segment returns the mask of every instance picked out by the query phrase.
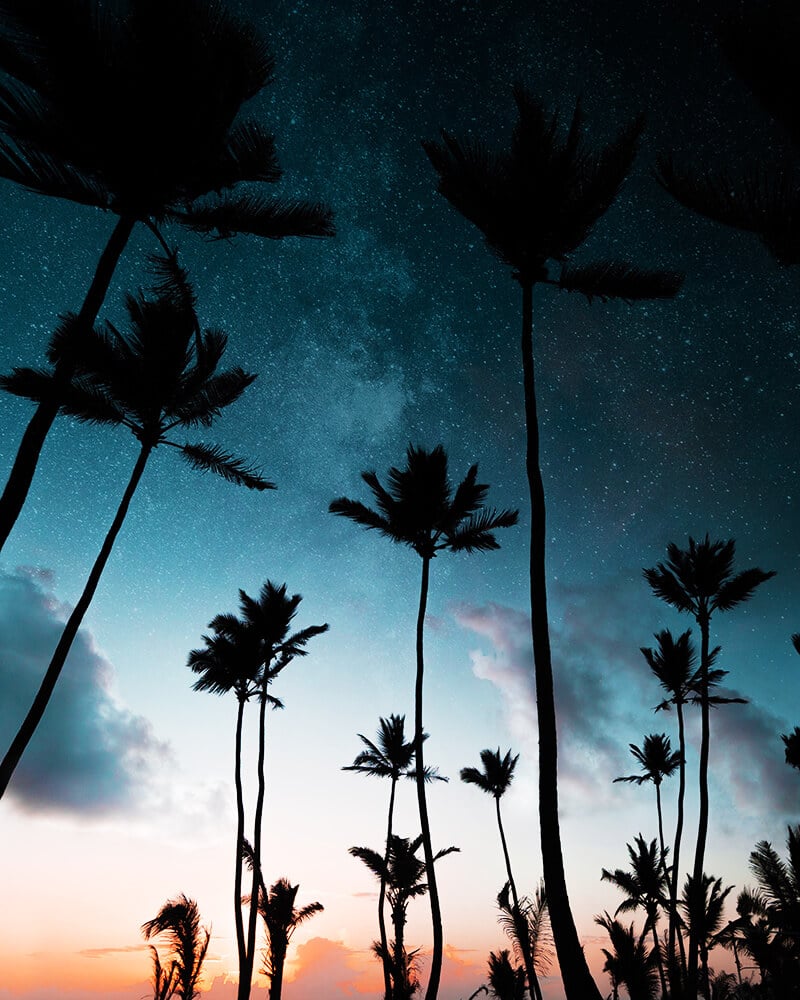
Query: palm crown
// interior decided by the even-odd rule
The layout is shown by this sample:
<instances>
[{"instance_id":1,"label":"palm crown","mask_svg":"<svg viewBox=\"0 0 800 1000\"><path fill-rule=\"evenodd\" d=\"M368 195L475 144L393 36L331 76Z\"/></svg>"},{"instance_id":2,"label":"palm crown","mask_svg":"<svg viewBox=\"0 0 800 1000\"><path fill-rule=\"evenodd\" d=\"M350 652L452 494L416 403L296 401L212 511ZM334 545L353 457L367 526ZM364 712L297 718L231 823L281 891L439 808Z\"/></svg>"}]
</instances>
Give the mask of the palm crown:
<instances>
[{"instance_id":1,"label":"palm crown","mask_svg":"<svg viewBox=\"0 0 800 1000\"><path fill-rule=\"evenodd\" d=\"M615 778L614 782L632 782L640 785L646 782L652 782L656 786L660 785L664 777L668 777L674 773L680 765L682 759L679 751L672 752L670 738L664 734L650 734L645 737L641 748L634 744L629 744L630 751L642 768L643 773L639 775L633 775Z\"/></svg>"},{"instance_id":2,"label":"palm crown","mask_svg":"<svg viewBox=\"0 0 800 1000\"><path fill-rule=\"evenodd\" d=\"M485 749L481 751L480 755L483 767L482 771L474 767L461 768L460 777L465 783L474 784L497 799L502 797L512 782L519 755L512 757L510 748L502 758L498 747L496 751Z\"/></svg>"},{"instance_id":3,"label":"palm crown","mask_svg":"<svg viewBox=\"0 0 800 1000\"><path fill-rule=\"evenodd\" d=\"M498 528L517 524L518 512L509 510L497 511L483 509L489 485L477 483L477 465L472 466L464 479L454 491L448 475L448 459L443 447L439 445L430 451L409 444L405 469L390 468L388 475L388 489L381 484L375 472L363 472L362 478L372 491L376 501L377 511L358 501L342 497L330 502L330 513L342 515L369 529L375 529L392 541L410 546L423 558L430 559L440 550L463 551L485 551L500 548L492 532Z\"/></svg>"}]
</instances>

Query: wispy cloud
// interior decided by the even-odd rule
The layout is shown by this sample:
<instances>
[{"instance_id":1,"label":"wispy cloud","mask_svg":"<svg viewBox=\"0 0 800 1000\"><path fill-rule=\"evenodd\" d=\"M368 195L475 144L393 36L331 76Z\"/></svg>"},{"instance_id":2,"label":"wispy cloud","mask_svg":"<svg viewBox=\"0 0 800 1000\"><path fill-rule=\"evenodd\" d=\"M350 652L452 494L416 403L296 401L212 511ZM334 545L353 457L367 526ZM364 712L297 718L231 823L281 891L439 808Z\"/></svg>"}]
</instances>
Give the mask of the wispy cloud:
<instances>
[{"instance_id":1,"label":"wispy cloud","mask_svg":"<svg viewBox=\"0 0 800 1000\"><path fill-rule=\"evenodd\" d=\"M43 719L15 773L7 794L26 810L38 812L57 811L101 815L135 803L146 784L146 777L171 755L167 744L157 739L148 720L129 711L114 694L114 670L96 646L89 631L80 630ZM5 752L29 708L59 638L67 611L52 594L50 577L46 572L21 570L14 573L0 573L0 683L4 695L0 701L0 743Z\"/></svg>"}]
</instances>

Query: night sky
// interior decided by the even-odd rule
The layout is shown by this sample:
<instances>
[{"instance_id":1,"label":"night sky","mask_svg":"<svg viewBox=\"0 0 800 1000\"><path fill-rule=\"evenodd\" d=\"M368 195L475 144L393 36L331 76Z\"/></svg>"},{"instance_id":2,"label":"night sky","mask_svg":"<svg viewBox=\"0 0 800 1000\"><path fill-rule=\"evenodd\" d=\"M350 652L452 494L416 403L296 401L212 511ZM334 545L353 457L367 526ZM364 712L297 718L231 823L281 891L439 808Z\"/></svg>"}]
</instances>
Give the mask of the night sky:
<instances>
[{"instance_id":1,"label":"night sky","mask_svg":"<svg viewBox=\"0 0 800 1000\"><path fill-rule=\"evenodd\" d=\"M274 192L323 201L336 211L334 240L208 242L176 228L167 230L196 286L200 323L229 332L228 362L259 374L255 383L203 438L254 460L279 490L259 495L192 471L168 448L154 454L46 719L0 809L0 884L18 918L0 917L0 996L42 999L51 980L67 998L139 996L149 966L137 929L171 893L193 894L215 929L209 980L235 968L229 885L235 827L232 770L234 702L192 693L186 657L215 613L235 609L240 586L254 594L267 578L304 595L297 625L328 622L331 628L275 687L287 708L270 719L265 876L287 875L326 910L296 937L306 947L292 997L312 996L314 960L367 968L375 902L371 878L345 848L381 843L387 787L338 771L391 711L412 716L413 647L419 565L415 555L326 512L335 495L370 500L358 474L402 463L407 443L446 446L455 480L476 460L494 506L521 508L520 526L501 532L499 553L441 557L432 567L425 722L430 757L452 781L430 793L434 847L458 843L462 853L441 863L446 943L452 947L441 1000L466 996L483 981L487 953L504 945L493 899L504 878L490 802L456 780L484 747L511 747L522 756L506 809L518 880L532 893L540 874L536 812L536 726L531 704L526 542L529 525L519 357L520 290L473 229L442 197L419 141L447 130L505 144L513 118L512 82L518 79L567 117L580 95L591 139L604 143L640 111L648 117L640 153L622 194L575 260L616 259L685 271L685 286L674 303L604 304L544 287L534 295L535 345L548 521L548 566L560 730L565 859L580 934L594 940L593 915L620 902L599 873L626 863L625 841L656 835L652 789L610 783L635 766L626 747L651 732L674 732L674 718L650 711L662 696L639 651L659 628L682 631L693 624L655 601L640 574L689 537L736 538L738 566L778 571L749 604L711 623L729 688L751 701L713 713L710 870L742 888L749 849L762 837L780 846L800 804L799 780L784 763L779 734L800 723L800 664L788 638L799 629L798 274L777 266L755 237L708 223L674 203L651 176L657 153L727 165L790 155L789 142L727 68L714 42L715 10L728 4L544 2L250 3L236 6L273 40L276 82L246 108L273 129L285 176ZM131 436L61 419L48 439L33 490L0 564L0 737L7 746L55 644L62 609L76 600L131 470L137 449ZM58 314L79 307L113 219L96 211L30 194L2 181L0 370L38 364ZM139 229L126 250L101 316L124 323L123 294L148 284L143 257L156 249L151 235ZM0 459L8 469L31 407L11 397L0 400ZM29 897L50 892L56 931L40 928ZM409 927L409 943L430 947L423 902ZM400 805L399 833L415 834L411 786ZM125 899L108 906L108 879L117 872Z\"/></svg>"}]
</instances>

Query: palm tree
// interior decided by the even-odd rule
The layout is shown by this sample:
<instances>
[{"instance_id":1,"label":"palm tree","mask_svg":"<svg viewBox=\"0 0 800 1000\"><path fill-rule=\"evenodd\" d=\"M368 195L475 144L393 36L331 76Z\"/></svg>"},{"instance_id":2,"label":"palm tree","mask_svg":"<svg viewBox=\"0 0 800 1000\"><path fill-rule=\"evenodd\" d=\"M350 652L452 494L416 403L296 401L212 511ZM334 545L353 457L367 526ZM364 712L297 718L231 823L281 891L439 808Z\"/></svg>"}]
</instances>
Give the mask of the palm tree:
<instances>
[{"instance_id":1,"label":"palm tree","mask_svg":"<svg viewBox=\"0 0 800 1000\"><path fill-rule=\"evenodd\" d=\"M520 896L518 908L514 906L510 896L510 882L506 882L497 897L497 905L500 911L499 922L514 945L515 952L519 957L523 957L523 942L529 947L533 968L538 977L547 975L554 956L553 945L545 888L543 878L534 894L533 900L526 896ZM535 989L540 990L537 978Z\"/></svg>"},{"instance_id":2,"label":"palm tree","mask_svg":"<svg viewBox=\"0 0 800 1000\"><path fill-rule=\"evenodd\" d=\"M497 1000L524 1000L526 971L523 966L513 966L507 948L496 953L490 952L488 962L489 995Z\"/></svg>"},{"instance_id":3,"label":"palm tree","mask_svg":"<svg viewBox=\"0 0 800 1000\"><path fill-rule=\"evenodd\" d=\"M669 893L670 897L668 943L667 951L672 989L677 993L679 989L679 977L675 962L675 950L676 938L680 949L683 969L685 975L685 960L683 939L678 930L677 896L680 873L680 853L684 820L686 748L684 715L683 708L694 697L699 681L696 652L691 640L691 630L687 630L676 639L668 629L655 634L657 649L642 647L641 651L651 670L669 697L658 705L655 710L669 710L672 705L676 707L679 746L678 751L679 785L676 830L673 849L673 860L669 882Z\"/></svg>"},{"instance_id":4,"label":"palm tree","mask_svg":"<svg viewBox=\"0 0 800 1000\"><path fill-rule=\"evenodd\" d=\"M421 835L412 840L392 834L388 858L367 847L350 847L349 853L363 862L378 880L385 882L394 933L394 939L389 947L392 976L392 995L395 1000L409 1000L420 986L416 977L414 960L418 950L408 952L405 947L404 931L406 923L408 902L429 892L432 882L431 876L433 868L416 855L423 842ZM434 863L444 856L459 851L457 847L451 846L437 852L432 858ZM376 942L376 950L382 947L381 942Z\"/></svg>"},{"instance_id":5,"label":"palm tree","mask_svg":"<svg viewBox=\"0 0 800 1000\"><path fill-rule=\"evenodd\" d=\"M230 15L218 0L170 0L170 4L130 0L112 13L98 0L4 0L0 17L0 175L38 193L63 198L113 213L118 219L100 258L77 319L78 341L90 335L120 257L137 222L149 227L164 245L158 228L165 219L216 238L228 238L240 231L268 238L333 235L331 211L321 205L265 197L255 189L241 190L241 183L273 184L281 176L272 135L256 120L239 118L240 107L272 81L274 61L266 45L249 24ZM24 434L0 503L0 549L4 544L25 501L44 440L59 410L55 399L41 399ZM75 354L66 351L55 366L58 383L66 386L74 370Z\"/></svg>"},{"instance_id":6,"label":"palm tree","mask_svg":"<svg viewBox=\"0 0 800 1000\"><path fill-rule=\"evenodd\" d=\"M163 967L156 946L149 945L153 964L152 984L153 988L153 1000L169 1000L174 994L178 985L177 977L178 973L177 963L173 960L168 967Z\"/></svg>"},{"instance_id":7,"label":"palm tree","mask_svg":"<svg viewBox=\"0 0 800 1000\"><path fill-rule=\"evenodd\" d=\"M11 393L38 401L55 396L61 409L81 421L125 426L139 442L139 454L119 506L80 597L67 622L33 703L0 766L0 798L4 793L16 767L44 713L74 639L90 604L151 453L161 444L178 449L193 468L215 472L230 481L258 491L275 487L242 462L214 446L173 442L167 435L177 427L210 426L222 410L236 401L256 377L238 368L217 372L226 344L225 335L217 331L200 332L193 306L193 295L185 275L173 255L162 262L164 283L152 300L140 294L126 298L132 332L125 335L110 324L94 331L84 348L81 373L65 388L55 374L23 368L0 380L0 386Z\"/></svg>"},{"instance_id":8,"label":"palm tree","mask_svg":"<svg viewBox=\"0 0 800 1000\"><path fill-rule=\"evenodd\" d=\"M606 929L609 935L612 950L601 948L606 960L602 969L611 978L613 1000L619 1000L619 986L625 986L630 1000L655 1000L658 990L657 962L654 952L648 952L642 937L635 934L633 925L626 927L607 913L603 915L595 917L595 922Z\"/></svg>"},{"instance_id":9,"label":"palm tree","mask_svg":"<svg viewBox=\"0 0 800 1000\"><path fill-rule=\"evenodd\" d=\"M639 940L640 946L650 930L653 938L653 956L657 966L663 994L668 995L662 955L657 929L659 910L667 904L669 888L663 848L659 856L655 838L648 845L640 833L635 839L636 846L627 845L631 866L630 872L619 868L612 872L602 868L601 879L618 887L626 896L615 912L615 916L622 912L630 912L642 908L647 915Z\"/></svg>"},{"instance_id":10,"label":"palm tree","mask_svg":"<svg viewBox=\"0 0 800 1000\"><path fill-rule=\"evenodd\" d=\"M543 865L555 941L568 1000L601 1000L580 945L567 894L558 817L557 759L557 733L547 608L545 563L546 511L539 455L539 434L532 335L534 286L544 284L603 300L610 298L634 299L675 296L681 284L680 276L663 272L643 272L626 264L604 262L574 268L569 261L613 202L631 166L642 125L636 120L602 151L585 148L581 110L577 105L565 137L557 115L552 115L519 84L513 89L518 114L509 149L493 153L477 140L463 141L444 131L441 142L422 143L439 177L439 192L483 234L490 250L511 272L522 288L522 330L521 345L527 442L526 465L531 501L530 572L531 622L539 731L540 819ZM560 267L560 278L551 280L548 269L550 260Z\"/></svg>"},{"instance_id":11,"label":"palm tree","mask_svg":"<svg viewBox=\"0 0 800 1000\"><path fill-rule=\"evenodd\" d=\"M454 491L448 475L447 455L441 444L429 452L409 444L405 469L389 468L387 490L380 482L375 472L364 472L361 477L373 493L377 511L358 501L342 497L330 502L330 512L350 519L368 529L374 529L393 542L410 546L423 560L416 634L415 725L414 733L416 782L422 838L429 881L433 936L433 953L426 1000L435 1000L438 993L443 950L443 937L440 906L433 864L433 856L425 790L426 774L423 756L423 687L424 665L423 642L431 560L443 551L461 552L486 551L500 548L493 533L498 528L516 525L519 512L487 510L484 505L489 486L477 482L477 465L472 466L464 479Z\"/></svg>"},{"instance_id":12,"label":"palm tree","mask_svg":"<svg viewBox=\"0 0 800 1000\"><path fill-rule=\"evenodd\" d=\"M357 755L352 765L344 766L343 770L389 779L391 783L388 811L385 861L387 865L392 835L396 785L402 775L413 780L416 776L412 766L415 754L414 743L406 741L404 728L405 716L391 715L388 720L380 717L376 744L362 734L357 734L366 748ZM384 912L386 885L385 877L381 877L378 905L378 917L385 996L386 1000L392 1000L391 967ZM438 775L435 768L426 767L425 780L448 781L445 777ZM423 740L427 738L427 734L423 734Z\"/></svg>"},{"instance_id":13,"label":"palm tree","mask_svg":"<svg viewBox=\"0 0 800 1000\"><path fill-rule=\"evenodd\" d=\"M284 966L288 945L297 927L324 908L320 902L310 903L298 909L294 906L299 885L292 886L287 878L279 878L267 891L260 889L258 910L264 921L267 937L267 948L264 971L270 980L269 1000L280 1000L281 996Z\"/></svg>"},{"instance_id":14,"label":"palm tree","mask_svg":"<svg viewBox=\"0 0 800 1000\"><path fill-rule=\"evenodd\" d=\"M688 876L685 882L680 906L684 913L688 924L690 941L696 940L698 944L700 970L699 985L704 997L710 998L708 955L710 950L717 942L718 936L723 926L725 901L733 886L722 887L722 880L703 873L700 880L696 881L693 875Z\"/></svg>"},{"instance_id":15,"label":"palm tree","mask_svg":"<svg viewBox=\"0 0 800 1000\"><path fill-rule=\"evenodd\" d=\"M245 859L252 873L252 889L248 897L250 908L246 939L237 939L240 959L239 1000L247 1000L250 994L254 962L258 907L252 903L266 893L262 875L261 843L265 789L266 710L268 706L283 707L281 702L269 694L269 685L294 658L307 655L306 645L310 639L327 631L328 624L309 626L294 633L289 632L302 598L299 594L288 596L286 585L277 586L268 580L262 587L257 598L253 598L243 590L239 591L241 618L232 613L219 614L209 623L216 635L241 651L244 659L257 656L259 669L256 678L259 707L257 776L258 786L254 817L254 833L252 845L243 837L238 838L237 847L240 853L235 878L241 879L241 861ZM241 899L237 896L234 909L240 913ZM237 922L237 935L245 931Z\"/></svg>"},{"instance_id":16,"label":"palm tree","mask_svg":"<svg viewBox=\"0 0 800 1000\"><path fill-rule=\"evenodd\" d=\"M666 851L663 830L663 820L660 787L664 778L672 775L684 762L680 751L672 752L670 738L664 734L651 734L645 737L641 748L634 744L629 744L630 751L641 767L643 774L616 777L613 782L626 782L641 785L650 781L655 787L656 793L661 865L666 870Z\"/></svg>"},{"instance_id":17,"label":"palm tree","mask_svg":"<svg viewBox=\"0 0 800 1000\"><path fill-rule=\"evenodd\" d=\"M784 744L785 750L785 760L788 765L796 769L800 770L800 727L795 726L791 734L781 734L781 739Z\"/></svg>"},{"instance_id":18,"label":"palm tree","mask_svg":"<svg viewBox=\"0 0 800 1000\"><path fill-rule=\"evenodd\" d=\"M509 885L513 901L513 912L517 921L521 924L523 920L518 893L513 876L507 844L501 817L500 800L510 786L519 755L512 757L510 748L502 758L498 748L495 752L485 748L480 753L482 770L470 766L461 769L460 777L463 782L475 785L495 799L496 815ZM527 931L527 921L524 932L519 933L518 938L531 994L541 1000L541 993L532 960L530 942Z\"/></svg>"},{"instance_id":19,"label":"palm tree","mask_svg":"<svg viewBox=\"0 0 800 1000\"><path fill-rule=\"evenodd\" d=\"M176 991L181 1000L193 1000L200 995L197 987L210 939L210 928L200 927L200 913L196 902L182 894L175 899L168 900L161 908L156 916L142 925L142 933L147 941L157 935L165 935L174 955L173 966L176 982Z\"/></svg>"},{"instance_id":20,"label":"palm tree","mask_svg":"<svg viewBox=\"0 0 800 1000\"><path fill-rule=\"evenodd\" d=\"M680 612L692 614L698 624L701 634L700 670L697 689L701 708L701 738L699 772L700 798L698 832L692 877L694 885L701 886L709 817L708 768L710 737L710 686L713 681L710 669L716 652L709 649L710 622L714 613L728 611L750 599L758 586L775 575L773 571L765 572L757 566L734 574L733 567L735 544L733 540L711 542L708 535L698 543L690 536L687 550L672 543L667 546L668 562L644 570L644 575L655 595ZM688 965L688 982L690 993L697 986L697 965L700 943L690 925Z\"/></svg>"}]
</instances>

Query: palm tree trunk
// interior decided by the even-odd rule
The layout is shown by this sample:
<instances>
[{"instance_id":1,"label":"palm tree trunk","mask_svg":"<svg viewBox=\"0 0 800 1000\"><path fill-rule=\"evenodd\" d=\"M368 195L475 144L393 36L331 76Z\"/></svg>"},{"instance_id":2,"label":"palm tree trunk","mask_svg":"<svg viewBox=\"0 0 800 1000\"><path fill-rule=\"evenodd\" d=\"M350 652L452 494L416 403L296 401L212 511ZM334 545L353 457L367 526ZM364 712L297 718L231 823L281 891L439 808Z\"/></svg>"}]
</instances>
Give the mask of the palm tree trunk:
<instances>
[{"instance_id":1,"label":"palm tree trunk","mask_svg":"<svg viewBox=\"0 0 800 1000\"><path fill-rule=\"evenodd\" d=\"M384 909L384 905L386 893L386 874L388 870L393 820L393 813L397 780L393 776L392 780L388 812L386 844L383 869L381 873L378 906L378 918L382 955L383 972L385 995L385 1000L392 1000L391 969L391 959L389 954Z\"/></svg>"},{"instance_id":2,"label":"palm tree trunk","mask_svg":"<svg viewBox=\"0 0 800 1000\"><path fill-rule=\"evenodd\" d=\"M132 498L137 488L152 449L151 445L143 444L118 509L88 577L82 593L65 626L47 670L31 706L0 766L0 797L1 799L21 758L42 718L79 628L96 591L100 579L126 515Z\"/></svg>"},{"instance_id":3,"label":"palm tree trunk","mask_svg":"<svg viewBox=\"0 0 800 1000\"><path fill-rule=\"evenodd\" d=\"M679 786L677 812L677 818L671 879L669 883L670 898L669 931L668 943L669 951L668 960L670 972L670 981L672 993L677 999L681 994L682 983L686 973L686 961L682 936L678 928L677 900L680 880L680 853L684 820L685 779L685 731L683 711L683 703L679 698L676 702L676 708L678 721L679 749L681 760L679 767ZM681 970L675 969L675 954L676 936L681 955Z\"/></svg>"},{"instance_id":4,"label":"palm tree trunk","mask_svg":"<svg viewBox=\"0 0 800 1000\"><path fill-rule=\"evenodd\" d=\"M660 981L662 993L662 997L668 997L667 983L665 975L663 956L660 942L658 937L655 919L651 920L651 929L653 940L653 945L656 956Z\"/></svg>"},{"instance_id":5,"label":"palm tree trunk","mask_svg":"<svg viewBox=\"0 0 800 1000\"><path fill-rule=\"evenodd\" d=\"M432 960L425 1000L437 1000L443 955L443 933L439 898L436 880L426 797L423 751L423 720L422 716L424 660L423 649L424 627L429 581L430 556L423 556L419 606L416 633L415 731L415 754L416 786L431 911L433 940Z\"/></svg>"},{"instance_id":6,"label":"palm tree trunk","mask_svg":"<svg viewBox=\"0 0 800 1000\"><path fill-rule=\"evenodd\" d=\"M263 810L265 794L265 776L264 772L265 752L265 725L267 698L267 677L266 668L262 687L259 715L258 786L254 823L253 858L253 874L247 939L245 971L239 982L238 1000L249 1000L254 966L259 893L263 880L261 864L261 842Z\"/></svg>"},{"instance_id":7,"label":"palm tree trunk","mask_svg":"<svg viewBox=\"0 0 800 1000\"><path fill-rule=\"evenodd\" d=\"M562 855L558 808L557 730L547 608L545 558L546 516L544 493L539 460L539 437L533 352L532 281L523 279L522 355L527 442L526 465L531 501L530 578L531 622L539 736L539 811L543 867L552 931L567 1000L601 1000L601 995L591 976L577 933L568 898Z\"/></svg>"},{"instance_id":8,"label":"palm tree trunk","mask_svg":"<svg viewBox=\"0 0 800 1000\"><path fill-rule=\"evenodd\" d=\"M542 1000L542 996L532 959L527 920L523 916L520 909L518 894L512 872L507 844L502 823L499 796L495 796L496 814L509 884L514 907L514 925L517 929L517 934L528 979L528 983L531 996L538 1000ZM524 934L521 925L523 918L525 923Z\"/></svg>"},{"instance_id":9,"label":"palm tree trunk","mask_svg":"<svg viewBox=\"0 0 800 1000\"><path fill-rule=\"evenodd\" d=\"M7 482L0 500L0 552L4 546L27 497L45 439L58 413L57 391L52 398L39 403L24 433ZM118 261L131 233L136 220L120 216L99 261L94 276L78 316L80 329L89 330L94 323L105 296ZM56 386L68 380L73 375L74 365L69 358L55 365Z\"/></svg>"},{"instance_id":10,"label":"palm tree trunk","mask_svg":"<svg viewBox=\"0 0 800 1000\"><path fill-rule=\"evenodd\" d=\"M238 703L235 743L235 782L237 806L237 825L234 896L234 911L239 970L239 982L241 983L247 960L242 909L242 887L243 865L242 851L244 836L244 812L241 761L242 731L245 699L240 697Z\"/></svg>"},{"instance_id":11,"label":"palm tree trunk","mask_svg":"<svg viewBox=\"0 0 800 1000\"><path fill-rule=\"evenodd\" d=\"M699 809L698 830L693 872L694 889L698 894L702 889L702 881L704 870L704 857L709 818L709 802L708 773L710 734L710 715L708 678L709 666L709 624L710 618L707 607L701 604L697 617L698 624L701 631L701 683L700 687L701 709L701 740L699 760ZM700 934L702 929L695 926L696 921L690 921L689 933L688 978L688 994L693 997L697 990L698 982L698 960L701 947ZM703 992L707 996L707 982Z\"/></svg>"}]
</instances>

